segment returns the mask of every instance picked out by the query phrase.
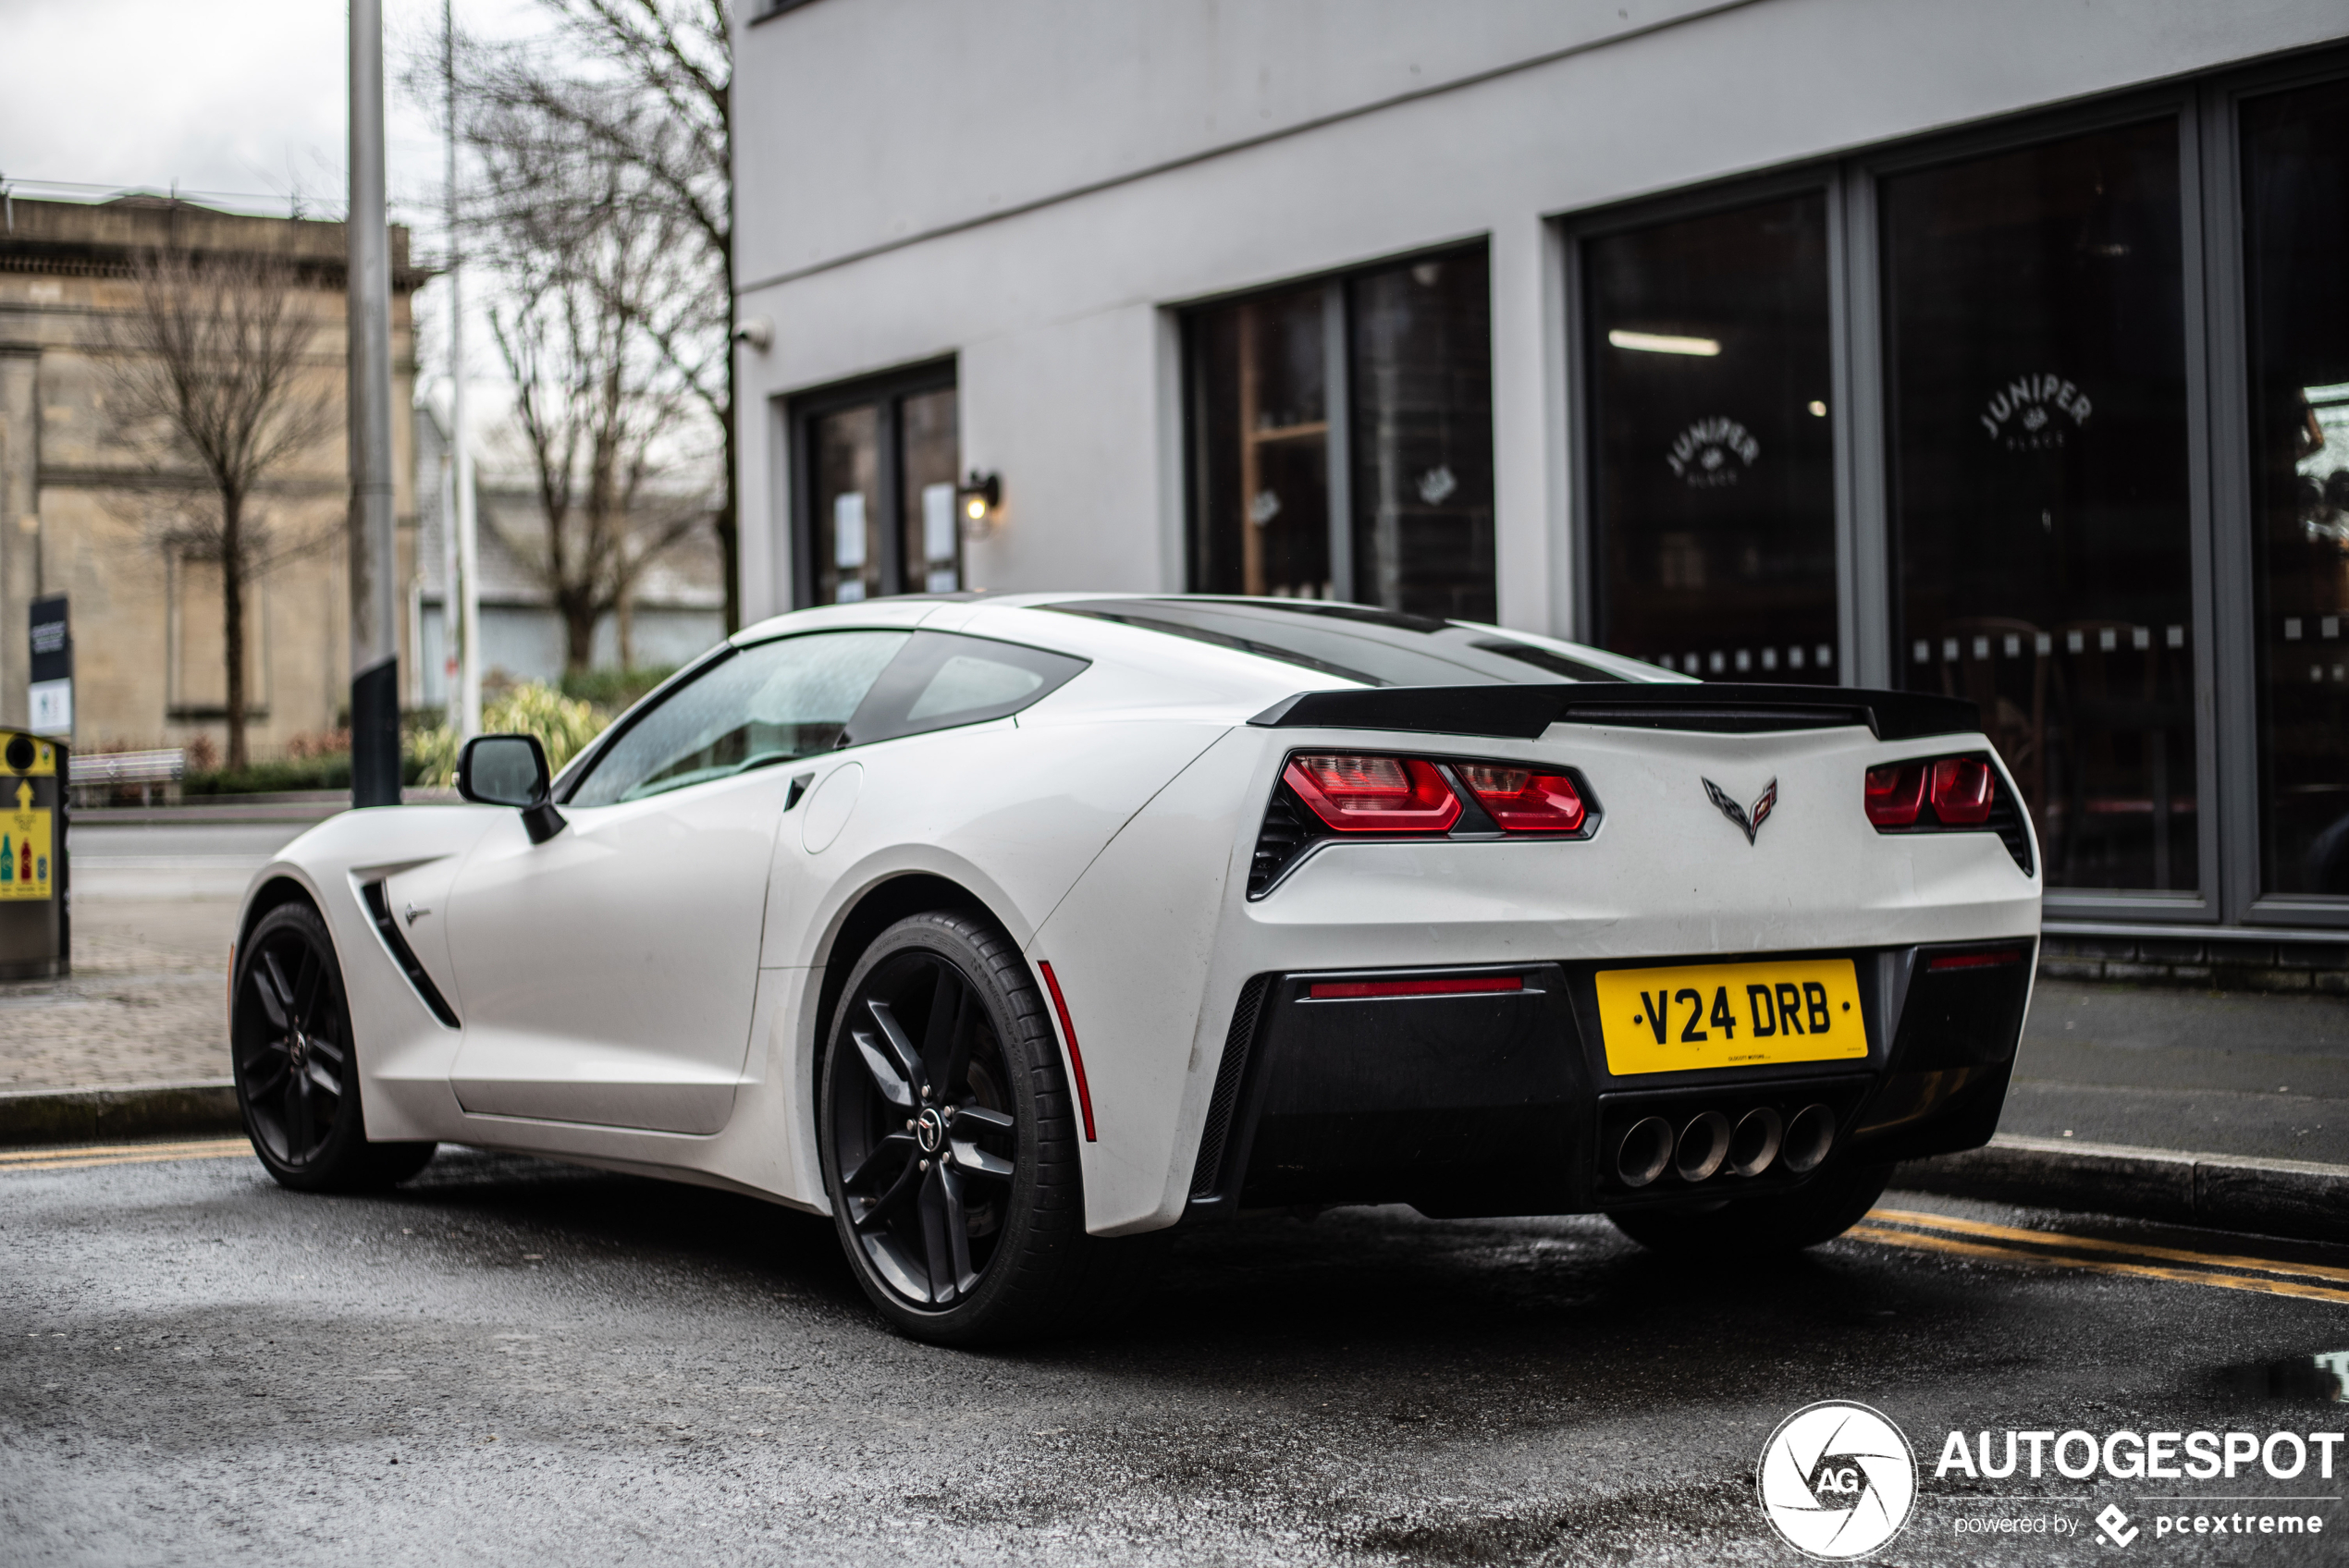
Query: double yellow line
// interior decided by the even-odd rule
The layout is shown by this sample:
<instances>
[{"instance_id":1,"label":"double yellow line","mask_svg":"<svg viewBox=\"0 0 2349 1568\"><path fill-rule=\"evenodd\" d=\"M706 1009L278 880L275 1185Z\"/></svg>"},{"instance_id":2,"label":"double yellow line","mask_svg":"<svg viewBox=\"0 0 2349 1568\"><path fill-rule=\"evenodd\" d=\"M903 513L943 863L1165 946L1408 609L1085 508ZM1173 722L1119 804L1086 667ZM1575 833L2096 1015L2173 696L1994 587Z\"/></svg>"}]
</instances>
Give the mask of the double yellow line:
<instances>
[{"instance_id":1,"label":"double yellow line","mask_svg":"<svg viewBox=\"0 0 2349 1568\"><path fill-rule=\"evenodd\" d=\"M2194 1250L2019 1228L1920 1211L1877 1208L1847 1233L1853 1240L1992 1261L2051 1267L2349 1304L2349 1268Z\"/></svg>"},{"instance_id":2,"label":"double yellow line","mask_svg":"<svg viewBox=\"0 0 2349 1568\"><path fill-rule=\"evenodd\" d=\"M243 1157L252 1154L250 1142L242 1137L0 1151L0 1173L29 1170L73 1170L105 1166Z\"/></svg>"}]
</instances>

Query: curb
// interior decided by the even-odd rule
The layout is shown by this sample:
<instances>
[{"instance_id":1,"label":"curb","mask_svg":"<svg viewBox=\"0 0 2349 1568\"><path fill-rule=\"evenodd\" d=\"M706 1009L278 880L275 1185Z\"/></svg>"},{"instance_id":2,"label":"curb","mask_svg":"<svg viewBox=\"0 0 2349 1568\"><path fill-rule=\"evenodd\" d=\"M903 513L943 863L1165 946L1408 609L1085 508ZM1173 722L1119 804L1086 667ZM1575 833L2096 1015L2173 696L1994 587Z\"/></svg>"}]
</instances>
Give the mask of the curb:
<instances>
[{"instance_id":1,"label":"curb","mask_svg":"<svg viewBox=\"0 0 2349 1568\"><path fill-rule=\"evenodd\" d=\"M2301 1161L2256 1158L2000 1134L1982 1148L1901 1164L1891 1184L1911 1190L2313 1241L2349 1242L2349 1167Z\"/></svg>"},{"instance_id":2,"label":"curb","mask_svg":"<svg viewBox=\"0 0 2349 1568\"><path fill-rule=\"evenodd\" d=\"M232 1082L224 1079L165 1084L0 1092L0 1145L95 1142L149 1135L186 1133L236 1133L244 1130Z\"/></svg>"}]
</instances>

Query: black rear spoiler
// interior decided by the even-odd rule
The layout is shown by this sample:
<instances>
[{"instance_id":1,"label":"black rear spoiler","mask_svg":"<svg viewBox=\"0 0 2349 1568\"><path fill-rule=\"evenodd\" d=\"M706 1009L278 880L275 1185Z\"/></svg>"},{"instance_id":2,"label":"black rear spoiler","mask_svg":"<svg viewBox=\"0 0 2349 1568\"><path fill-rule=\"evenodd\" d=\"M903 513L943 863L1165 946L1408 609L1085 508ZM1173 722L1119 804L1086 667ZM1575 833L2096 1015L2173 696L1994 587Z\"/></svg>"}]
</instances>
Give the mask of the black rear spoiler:
<instances>
[{"instance_id":1,"label":"black rear spoiler","mask_svg":"<svg viewBox=\"0 0 2349 1568\"><path fill-rule=\"evenodd\" d=\"M1297 693L1250 718L1256 727L1354 729L1531 740L1557 723L1735 733L1748 733L1866 726L1881 741L1980 732L1979 710L1973 701L1938 695L1856 688L1737 683L1568 682L1315 691Z\"/></svg>"}]
</instances>

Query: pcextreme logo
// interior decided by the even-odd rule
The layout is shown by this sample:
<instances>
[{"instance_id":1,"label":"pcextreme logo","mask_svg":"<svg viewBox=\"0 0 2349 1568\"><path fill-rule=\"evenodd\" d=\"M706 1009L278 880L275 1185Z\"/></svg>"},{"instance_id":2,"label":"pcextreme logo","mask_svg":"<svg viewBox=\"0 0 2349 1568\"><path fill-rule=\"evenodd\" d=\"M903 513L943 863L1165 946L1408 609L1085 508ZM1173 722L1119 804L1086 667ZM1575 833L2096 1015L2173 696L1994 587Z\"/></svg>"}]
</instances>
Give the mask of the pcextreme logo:
<instances>
[{"instance_id":1,"label":"pcextreme logo","mask_svg":"<svg viewBox=\"0 0 2349 1568\"><path fill-rule=\"evenodd\" d=\"M1840 1402L1820 1402L1799 1410L1779 1425L1765 1446L1758 1468L1758 1488L1764 1513L1781 1537L1800 1551L1820 1560L1841 1561L1866 1555L1891 1540L1907 1524L1917 1492L1914 1453L1903 1434L1888 1418L1868 1406Z\"/></svg>"}]
</instances>

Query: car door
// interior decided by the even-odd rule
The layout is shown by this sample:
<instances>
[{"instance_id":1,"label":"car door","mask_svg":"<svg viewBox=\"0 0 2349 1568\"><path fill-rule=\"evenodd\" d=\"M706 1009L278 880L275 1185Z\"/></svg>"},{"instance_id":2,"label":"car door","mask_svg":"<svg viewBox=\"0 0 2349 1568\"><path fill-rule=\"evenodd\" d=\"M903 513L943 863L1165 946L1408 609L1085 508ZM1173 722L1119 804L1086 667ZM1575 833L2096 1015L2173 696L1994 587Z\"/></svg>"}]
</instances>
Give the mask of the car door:
<instances>
[{"instance_id":1,"label":"car door","mask_svg":"<svg viewBox=\"0 0 2349 1568\"><path fill-rule=\"evenodd\" d=\"M773 844L792 795L793 760L833 750L874 682L908 639L904 631L836 631L777 639L724 656L636 716L602 749L561 804L566 828L535 844L516 814L491 828L458 872L449 896L449 941L463 1034L449 1076L466 1112L698 1133L718 1132L730 1115L748 1042Z\"/></svg>"}]
</instances>

